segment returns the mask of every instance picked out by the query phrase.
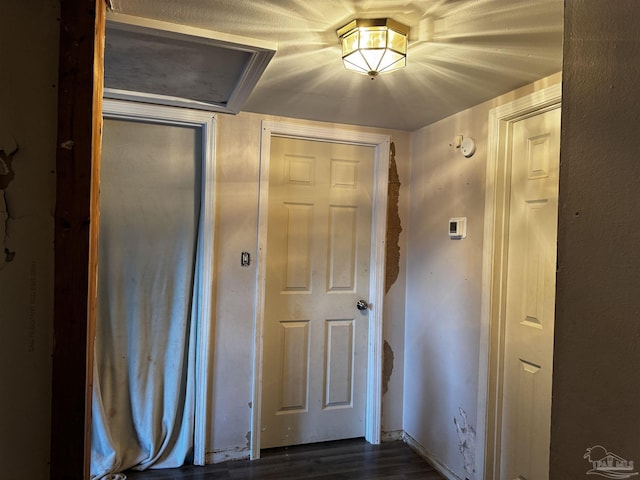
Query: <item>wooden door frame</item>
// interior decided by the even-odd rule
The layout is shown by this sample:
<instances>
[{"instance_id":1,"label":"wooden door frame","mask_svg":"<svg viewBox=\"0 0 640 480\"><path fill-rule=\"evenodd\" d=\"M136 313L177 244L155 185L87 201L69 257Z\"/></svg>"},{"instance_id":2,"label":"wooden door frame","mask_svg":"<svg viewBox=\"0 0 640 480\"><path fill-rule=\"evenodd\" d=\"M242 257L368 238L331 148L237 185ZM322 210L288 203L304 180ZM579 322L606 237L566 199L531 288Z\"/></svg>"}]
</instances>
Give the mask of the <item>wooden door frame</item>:
<instances>
[{"instance_id":1,"label":"wooden door frame","mask_svg":"<svg viewBox=\"0 0 640 480\"><path fill-rule=\"evenodd\" d=\"M476 440L477 450L475 471L486 480L499 478L501 447L500 443L502 400L502 386L505 322L507 255L509 217L511 157L508 151L513 123L540 113L561 107L561 84L556 84L494 109L490 111L488 123L488 152L485 191L485 200L483 250L481 323Z\"/></svg>"},{"instance_id":2,"label":"wooden door frame","mask_svg":"<svg viewBox=\"0 0 640 480\"><path fill-rule=\"evenodd\" d=\"M381 435L381 416L382 402L381 393L382 371L382 333L384 285L386 224L389 161L391 136L357 131L312 126L299 124L263 121L261 128L261 138L257 265L257 291L255 309L253 381L251 427L251 459L260 458L260 450L262 379L265 290L266 280L267 232L271 138L275 136L338 143L356 144L374 147L374 177L372 211L372 232L370 282L370 301L373 306L370 311L369 320L367 363L365 422L365 439L372 444L379 444Z\"/></svg>"},{"instance_id":3,"label":"wooden door frame","mask_svg":"<svg viewBox=\"0 0 640 480\"><path fill-rule=\"evenodd\" d=\"M207 435L210 417L208 409L211 392L210 380L213 374L211 367L210 339L214 312L213 297L215 237L214 233L215 221L215 140L216 115L210 112L176 107L109 99L103 99L103 117L108 119L133 120L170 125L193 127L201 129L202 135L201 192L200 223L199 233L202 252L201 277L198 283L201 302L197 318L194 433L194 453L193 464L205 466Z\"/></svg>"}]
</instances>

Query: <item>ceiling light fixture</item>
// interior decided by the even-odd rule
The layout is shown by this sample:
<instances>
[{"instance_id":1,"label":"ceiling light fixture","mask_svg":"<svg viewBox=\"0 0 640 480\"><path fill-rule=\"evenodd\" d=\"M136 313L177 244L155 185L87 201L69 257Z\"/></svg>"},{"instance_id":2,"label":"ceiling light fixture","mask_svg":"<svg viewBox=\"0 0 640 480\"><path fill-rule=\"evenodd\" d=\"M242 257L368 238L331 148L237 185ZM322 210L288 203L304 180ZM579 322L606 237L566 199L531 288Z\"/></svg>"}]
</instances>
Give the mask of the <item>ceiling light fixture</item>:
<instances>
[{"instance_id":1,"label":"ceiling light fixture","mask_svg":"<svg viewBox=\"0 0 640 480\"><path fill-rule=\"evenodd\" d=\"M379 19L355 19L336 31L342 45L342 59L346 69L368 75L373 79L380 74L396 70L406 66L407 37L410 28L389 18Z\"/></svg>"}]
</instances>

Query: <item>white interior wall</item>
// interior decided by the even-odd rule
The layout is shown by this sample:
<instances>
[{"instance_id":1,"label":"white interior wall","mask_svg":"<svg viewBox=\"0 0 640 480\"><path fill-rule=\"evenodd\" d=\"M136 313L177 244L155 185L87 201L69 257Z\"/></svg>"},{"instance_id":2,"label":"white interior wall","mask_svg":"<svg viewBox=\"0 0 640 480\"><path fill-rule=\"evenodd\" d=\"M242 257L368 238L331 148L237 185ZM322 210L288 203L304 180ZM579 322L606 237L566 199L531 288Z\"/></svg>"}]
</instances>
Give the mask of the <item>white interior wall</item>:
<instances>
[{"instance_id":1,"label":"white interior wall","mask_svg":"<svg viewBox=\"0 0 640 480\"><path fill-rule=\"evenodd\" d=\"M55 0L42 0L35 9L33 2L7 1L0 8L0 112L0 150L17 150L10 161L13 172L8 174L7 159L0 163L0 296L0 383L2 390L0 397L0 451L1 477L9 479L25 478L36 479L48 478L51 384L51 343L53 311L53 252L57 99L58 42L59 32L59 2Z\"/></svg>"},{"instance_id":2,"label":"white interior wall","mask_svg":"<svg viewBox=\"0 0 640 480\"><path fill-rule=\"evenodd\" d=\"M296 120L279 117L241 113L236 116L219 115L217 121L216 172L216 218L215 315L213 331L213 364L211 433L208 446L208 460L217 462L229 458L241 458L249 455L252 390L253 346L256 287L256 257L259 183L261 120L277 121L389 134L396 145L396 158L401 182L400 215L402 224L406 226L407 190L409 177L410 135L404 132ZM406 237L404 232L400 234L401 268L399 277L386 297L384 336L394 353L394 368L389 381L389 390L384 399L383 412L383 426L386 431L401 430L402 424L404 290ZM253 260L249 267L240 267L240 255L242 251L249 251Z\"/></svg>"},{"instance_id":3,"label":"white interior wall","mask_svg":"<svg viewBox=\"0 0 640 480\"><path fill-rule=\"evenodd\" d=\"M488 114L491 109L542 88L561 81L559 73L413 132L407 258L405 344L404 416L403 427L425 454L461 479L475 477L465 469L454 418L463 423L461 409L465 412L470 426L475 430L477 413L478 368L480 337L485 172L487 153ZM450 240L448 234L448 218L467 216L467 238L460 240ZM452 145L457 134L473 137L478 145L475 154L467 159Z\"/></svg>"}]
</instances>

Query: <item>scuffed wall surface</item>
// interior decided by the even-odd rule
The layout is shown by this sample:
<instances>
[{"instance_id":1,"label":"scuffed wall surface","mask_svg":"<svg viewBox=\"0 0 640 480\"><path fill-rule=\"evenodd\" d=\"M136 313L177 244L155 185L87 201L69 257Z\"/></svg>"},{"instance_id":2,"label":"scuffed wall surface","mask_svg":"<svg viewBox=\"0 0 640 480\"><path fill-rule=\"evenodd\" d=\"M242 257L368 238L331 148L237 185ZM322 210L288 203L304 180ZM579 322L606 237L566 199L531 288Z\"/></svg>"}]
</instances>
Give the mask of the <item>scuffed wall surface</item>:
<instances>
[{"instance_id":1,"label":"scuffed wall surface","mask_svg":"<svg viewBox=\"0 0 640 480\"><path fill-rule=\"evenodd\" d=\"M256 245L257 239L261 121L266 120L358 130L392 135L396 148L396 160L400 177L409 178L409 133L305 121L246 113L234 116L219 115L217 121L216 236L216 313L213 336L213 370L211 430L208 446L208 460L217 462L229 458L238 458L249 454L247 434L251 426L254 324L256 287L256 261L246 268L240 267L240 252L249 251L253 260L257 259ZM389 391L385 394L382 424L390 430L402 429L402 388L403 369L402 365L404 334L404 269L402 252L399 278L386 296L384 337L395 354L395 366L388 382ZM401 194L399 205L400 216L406 215L406 207ZM404 250L406 241L402 233L399 238L400 250Z\"/></svg>"},{"instance_id":2,"label":"scuffed wall surface","mask_svg":"<svg viewBox=\"0 0 640 480\"><path fill-rule=\"evenodd\" d=\"M640 390L638 379L640 368L640 196L639 192L640 168L637 151L638 127L640 120L640 91L638 87L638 67L640 60L639 3L634 0L615 1L615 8L606 0L576 1L566 2L565 21L565 39L559 204L558 257L550 469L550 480L585 478L592 465L585 456L587 449L597 445L635 464L636 473L640 464ZM591 450L592 461L598 459L594 452L600 449Z\"/></svg>"},{"instance_id":3,"label":"scuffed wall surface","mask_svg":"<svg viewBox=\"0 0 640 480\"><path fill-rule=\"evenodd\" d=\"M261 126L259 117L240 114L236 116L218 116L216 158L217 167L216 190L216 294L216 313L213 326L214 338L212 346L214 375L212 381L212 418L209 445L209 461L221 461L228 457L247 456L249 452L246 435L251 429L251 418L254 318L256 287L256 250L258 211L260 142ZM240 267L240 255L242 251L249 251L253 260L249 267Z\"/></svg>"},{"instance_id":4,"label":"scuffed wall surface","mask_svg":"<svg viewBox=\"0 0 640 480\"><path fill-rule=\"evenodd\" d=\"M408 234L407 290L405 334L405 359L404 430L423 447L426 452L461 478L474 478L465 468L465 457L460 454L458 433L452 419L460 415L459 408L467 412L465 427L475 429L477 422L478 366L480 336L485 172L487 153L488 116L490 109L560 81L560 73L450 117L413 133ZM467 216L467 238L460 240L450 240L448 236L448 219L460 216ZM476 138L476 154L467 159L452 145L457 134Z\"/></svg>"},{"instance_id":5,"label":"scuffed wall surface","mask_svg":"<svg viewBox=\"0 0 640 480\"><path fill-rule=\"evenodd\" d=\"M405 383L404 430L427 451L461 478L465 476L464 464L458 448L458 435L452 422L460 406L469 413L469 424L476 425L477 363L479 354L482 248L486 144L488 104L481 108L468 110L414 133L410 204L405 352ZM455 135L460 133L477 138L477 150L473 158L465 158L451 145ZM462 240L450 240L448 234L448 218L467 216L467 238Z\"/></svg>"},{"instance_id":6,"label":"scuffed wall surface","mask_svg":"<svg viewBox=\"0 0 640 480\"><path fill-rule=\"evenodd\" d=\"M0 265L0 386L0 462L2 469L0 477L10 479L47 479L49 467L51 336L53 313L53 217L55 180L56 124L59 2L46 0L31 2L10 0L2 3L0 11L0 63L2 70L0 77L0 203L1 240Z\"/></svg>"},{"instance_id":7,"label":"scuffed wall surface","mask_svg":"<svg viewBox=\"0 0 640 480\"><path fill-rule=\"evenodd\" d=\"M468 424L467 415L465 411L461 407L459 410L460 417L454 417L453 421L458 437L458 444L459 450L463 458L465 471L470 475L473 475L475 470L475 457L476 453L475 434L475 430L473 426Z\"/></svg>"}]
</instances>

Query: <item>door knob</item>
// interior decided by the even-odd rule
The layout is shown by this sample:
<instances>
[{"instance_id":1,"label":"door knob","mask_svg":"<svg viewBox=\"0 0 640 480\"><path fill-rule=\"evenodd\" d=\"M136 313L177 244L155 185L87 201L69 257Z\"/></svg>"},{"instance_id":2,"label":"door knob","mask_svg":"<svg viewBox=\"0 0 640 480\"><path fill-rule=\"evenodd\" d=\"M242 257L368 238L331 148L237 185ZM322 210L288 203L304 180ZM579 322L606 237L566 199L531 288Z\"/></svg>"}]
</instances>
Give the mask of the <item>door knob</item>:
<instances>
[{"instance_id":1,"label":"door knob","mask_svg":"<svg viewBox=\"0 0 640 480\"><path fill-rule=\"evenodd\" d=\"M365 311L369 309L368 303L364 300L358 300L356 304L357 309L361 311Z\"/></svg>"}]
</instances>

